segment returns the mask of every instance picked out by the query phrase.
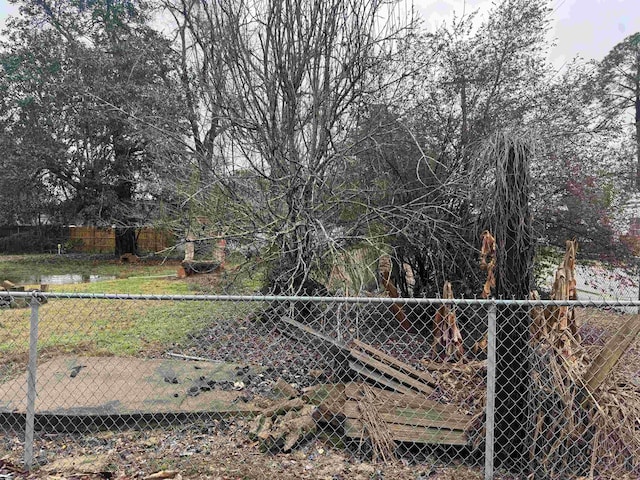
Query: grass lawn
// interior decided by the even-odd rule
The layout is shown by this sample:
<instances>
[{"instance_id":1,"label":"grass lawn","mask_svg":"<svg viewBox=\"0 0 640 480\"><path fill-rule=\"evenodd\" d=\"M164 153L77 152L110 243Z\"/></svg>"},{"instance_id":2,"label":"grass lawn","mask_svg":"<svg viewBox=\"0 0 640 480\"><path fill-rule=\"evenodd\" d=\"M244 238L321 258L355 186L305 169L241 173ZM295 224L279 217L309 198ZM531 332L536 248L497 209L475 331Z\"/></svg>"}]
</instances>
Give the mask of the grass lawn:
<instances>
[{"instance_id":1,"label":"grass lawn","mask_svg":"<svg viewBox=\"0 0 640 480\"><path fill-rule=\"evenodd\" d=\"M0 255L0 281L9 280L21 284L29 277L47 275L61 275L72 274L85 276L96 275L108 277L125 278L136 276L146 276L175 275L179 261L174 260L162 261L162 259L137 263L121 263L118 259L106 257L102 258L87 256L77 256L37 254L38 255L18 255L6 256Z\"/></svg>"},{"instance_id":2,"label":"grass lawn","mask_svg":"<svg viewBox=\"0 0 640 480\"><path fill-rule=\"evenodd\" d=\"M186 301L68 299L50 298L39 310L39 349L53 353L76 353L86 355L115 355L119 356L138 355L153 356L188 341L190 334L197 332L209 324L241 317L256 308L257 304L242 303ZM0 260L0 272L26 268L38 275L65 274L83 269L93 275L113 275L118 279L91 283L49 285L50 292L107 293L169 295L214 293L210 282L202 288L197 282L157 276L175 274L177 266L134 264L120 264L116 262L72 259L65 263L62 256L17 256ZM30 308L16 309L0 309L0 364L8 358L22 358L28 350ZM239 285L252 286L254 281L240 280Z\"/></svg>"}]
</instances>

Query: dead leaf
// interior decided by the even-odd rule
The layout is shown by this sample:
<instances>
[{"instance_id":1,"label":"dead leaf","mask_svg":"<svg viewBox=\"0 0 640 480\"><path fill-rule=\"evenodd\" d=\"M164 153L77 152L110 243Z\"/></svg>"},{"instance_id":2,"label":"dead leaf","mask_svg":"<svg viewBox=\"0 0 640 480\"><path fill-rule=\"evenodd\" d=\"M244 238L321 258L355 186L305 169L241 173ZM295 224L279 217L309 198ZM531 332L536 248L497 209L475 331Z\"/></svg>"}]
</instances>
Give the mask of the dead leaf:
<instances>
[{"instance_id":1,"label":"dead leaf","mask_svg":"<svg viewBox=\"0 0 640 480\"><path fill-rule=\"evenodd\" d=\"M71 473L94 474L98 474L109 471L109 466L111 459L109 455L101 454L99 455L75 455L72 457L66 457L60 458L44 466L43 471L50 473Z\"/></svg>"},{"instance_id":2,"label":"dead leaf","mask_svg":"<svg viewBox=\"0 0 640 480\"><path fill-rule=\"evenodd\" d=\"M179 472L171 470L162 470L145 477L144 476L144 480L148 480L169 479L175 479L178 475L179 477Z\"/></svg>"}]
</instances>

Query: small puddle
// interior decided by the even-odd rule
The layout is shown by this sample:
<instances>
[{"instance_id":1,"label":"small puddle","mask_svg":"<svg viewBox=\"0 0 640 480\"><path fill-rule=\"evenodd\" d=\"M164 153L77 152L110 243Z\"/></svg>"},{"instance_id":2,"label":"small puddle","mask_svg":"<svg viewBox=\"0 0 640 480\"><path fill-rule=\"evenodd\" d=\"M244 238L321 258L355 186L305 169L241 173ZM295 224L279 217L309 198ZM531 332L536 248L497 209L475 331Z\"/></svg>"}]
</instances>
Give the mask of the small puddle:
<instances>
[{"instance_id":1,"label":"small puddle","mask_svg":"<svg viewBox=\"0 0 640 480\"><path fill-rule=\"evenodd\" d=\"M32 285L35 284L41 284L62 285L67 284L90 283L116 279L116 276L93 275L73 274L64 274L62 275L36 275L28 277L20 281L20 283Z\"/></svg>"}]
</instances>

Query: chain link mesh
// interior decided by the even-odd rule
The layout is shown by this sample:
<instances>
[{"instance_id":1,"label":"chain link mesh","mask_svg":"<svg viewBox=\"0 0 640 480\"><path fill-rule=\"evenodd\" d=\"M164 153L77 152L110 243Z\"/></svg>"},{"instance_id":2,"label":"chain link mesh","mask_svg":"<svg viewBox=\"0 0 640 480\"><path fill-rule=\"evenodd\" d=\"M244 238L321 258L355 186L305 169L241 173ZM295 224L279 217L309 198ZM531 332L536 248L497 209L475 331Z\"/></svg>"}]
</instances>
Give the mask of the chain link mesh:
<instances>
[{"instance_id":1,"label":"chain link mesh","mask_svg":"<svg viewBox=\"0 0 640 480\"><path fill-rule=\"evenodd\" d=\"M634 302L530 302L354 298L163 296L158 297L72 294L15 294L0 298L0 429L5 434L0 445L0 458L15 465L31 462L39 470L79 453L107 454L116 471L145 449L154 448L140 475L207 462L216 439L234 438L259 448L267 461L275 454L308 449L310 443L369 462L401 461L415 469L467 465L481 479L484 467L495 464L496 478L640 478L640 319ZM32 459L25 450L25 430L28 407L27 380L30 328L35 300L38 326L34 446ZM496 338L488 338L489 309L495 308ZM487 353L495 339L496 357Z\"/></svg>"}]
</instances>

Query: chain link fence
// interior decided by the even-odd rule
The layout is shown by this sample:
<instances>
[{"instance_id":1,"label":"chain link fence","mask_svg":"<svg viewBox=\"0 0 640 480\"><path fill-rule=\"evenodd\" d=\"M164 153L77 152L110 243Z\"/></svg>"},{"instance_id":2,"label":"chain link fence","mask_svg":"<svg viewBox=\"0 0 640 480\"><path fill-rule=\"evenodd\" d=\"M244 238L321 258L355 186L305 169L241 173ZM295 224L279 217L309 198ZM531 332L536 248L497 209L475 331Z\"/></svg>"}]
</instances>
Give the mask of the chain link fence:
<instances>
[{"instance_id":1,"label":"chain link fence","mask_svg":"<svg viewBox=\"0 0 640 480\"><path fill-rule=\"evenodd\" d=\"M640 352L638 302L580 302L247 296L148 296L2 292L0 299L0 430L5 434L0 447L0 459L23 463L25 469L46 468L46 464L80 449L94 453L116 448L108 432L128 432L127 442L148 445L145 430L181 428L171 444L196 429L198 435L189 448L157 446L155 463L148 470L181 466L208 456L207 438L228 432L229 425L268 455L301 449L312 440L370 462L399 460L410 465L466 465L485 478L567 479L572 478L640 478ZM113 462L127 462L121 452Z\"/></svg>"}]
</instances>

